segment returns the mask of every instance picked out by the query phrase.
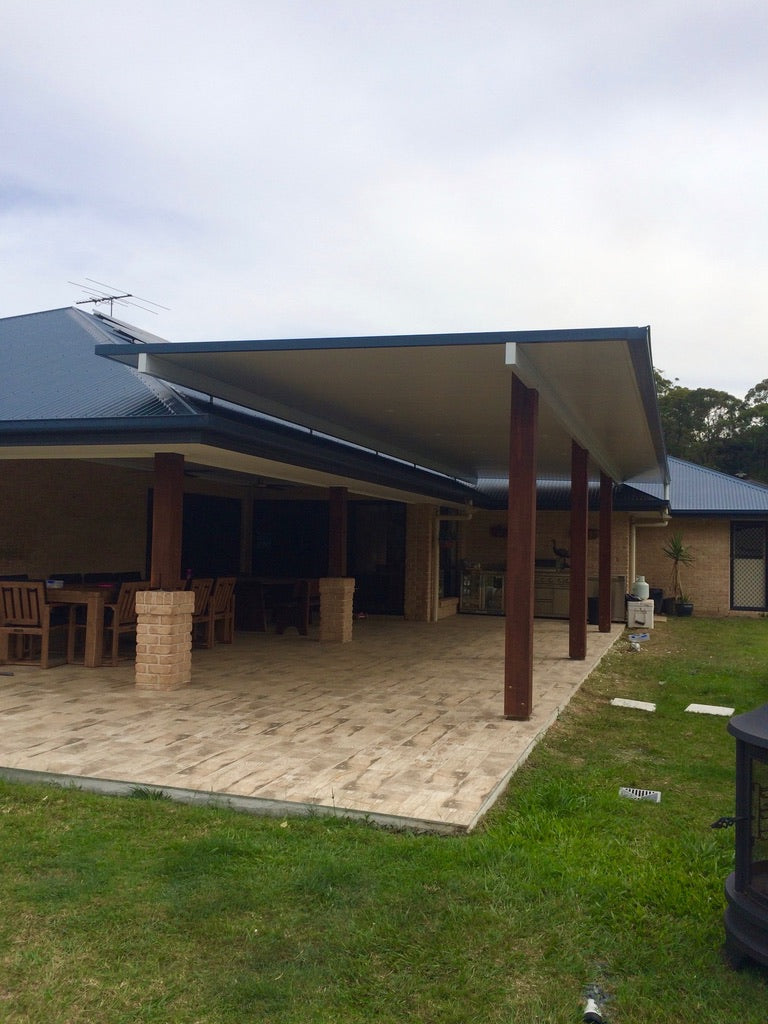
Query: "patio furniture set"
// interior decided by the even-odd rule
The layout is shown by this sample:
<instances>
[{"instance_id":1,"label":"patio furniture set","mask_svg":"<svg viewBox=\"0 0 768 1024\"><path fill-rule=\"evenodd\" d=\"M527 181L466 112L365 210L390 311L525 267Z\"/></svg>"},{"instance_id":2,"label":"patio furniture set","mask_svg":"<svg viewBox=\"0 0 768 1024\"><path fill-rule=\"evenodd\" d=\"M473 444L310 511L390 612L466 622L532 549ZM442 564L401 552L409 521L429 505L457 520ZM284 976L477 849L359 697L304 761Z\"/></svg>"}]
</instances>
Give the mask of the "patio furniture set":
<instances>
[{"instance_id":1,"label":"patio furniture set","mask_svg":"<svg viewBox=\"0 0 768 1024\"><path fill-rule=\"evenodd\" d=\"M17 578L0 579L0 663L26 663L48 668L56 664L76 662L81 652L84 666L90 668L101 666L106 653L110 665L118 665L121 638L137 635L136 594L149 588L148 582L133 577L139 574L126 573L98 579L63 575L46 581ZM235 576L179 580L177 589L188 589L194 592L195 602L191 625L193 644L209 648L217 641L232 644L234 633ZM52 647L59 639L63 655L53 660Z\"/></svg>"}]
</instances>

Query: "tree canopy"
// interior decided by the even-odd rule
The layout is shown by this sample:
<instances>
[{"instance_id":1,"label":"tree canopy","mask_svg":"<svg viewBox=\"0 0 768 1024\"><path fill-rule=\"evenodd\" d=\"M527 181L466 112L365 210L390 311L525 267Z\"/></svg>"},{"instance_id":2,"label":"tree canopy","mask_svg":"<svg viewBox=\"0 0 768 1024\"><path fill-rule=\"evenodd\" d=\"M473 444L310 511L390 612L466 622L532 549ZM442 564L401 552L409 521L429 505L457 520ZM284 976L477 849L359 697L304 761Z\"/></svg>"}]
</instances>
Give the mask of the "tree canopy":
<instances>
[{"instance_id":1,"label":"tree canopy","mask_svg":"<svg viewBox=\"0 0 768 1024\"><path fill-rule=\"evenodd\" d=\"M749 390L743 400L713 388L689 389L663 376L663 372L656 368L655 373L658 401L668 454L729 474L743 476L768 483L768 377Z\"/></svg>"}]
</instances>

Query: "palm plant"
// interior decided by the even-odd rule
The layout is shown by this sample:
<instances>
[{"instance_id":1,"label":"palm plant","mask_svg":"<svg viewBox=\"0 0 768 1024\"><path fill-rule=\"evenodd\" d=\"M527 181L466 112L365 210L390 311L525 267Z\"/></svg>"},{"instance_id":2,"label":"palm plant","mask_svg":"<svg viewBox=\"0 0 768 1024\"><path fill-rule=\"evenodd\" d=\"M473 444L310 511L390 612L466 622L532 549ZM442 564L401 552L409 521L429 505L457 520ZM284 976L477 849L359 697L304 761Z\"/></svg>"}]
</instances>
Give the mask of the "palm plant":
<instances>
[{"instance_id":1,"label":"palm plant","mask_svg":"<svg viewBox=\"0 0 768 1024\"><path fill-rule=\"evenodd\" d=\"M672 586L673 596L676 602L682 602L683 596L681 577L681 566L690 566L694 559L691 549L683 541L682 535L678 533L673 535L662 549L664 553L672 562Z\"/></svg>"}]
</instances>

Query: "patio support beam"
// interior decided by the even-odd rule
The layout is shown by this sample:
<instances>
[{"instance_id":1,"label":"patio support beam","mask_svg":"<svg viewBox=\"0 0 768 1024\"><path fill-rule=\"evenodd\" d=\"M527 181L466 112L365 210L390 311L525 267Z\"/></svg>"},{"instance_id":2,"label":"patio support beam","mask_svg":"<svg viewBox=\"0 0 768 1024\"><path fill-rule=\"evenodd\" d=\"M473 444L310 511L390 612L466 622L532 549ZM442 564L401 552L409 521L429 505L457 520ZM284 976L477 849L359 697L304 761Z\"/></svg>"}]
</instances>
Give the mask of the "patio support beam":
<instances>
[{"instance_id":1,"label":"patio support beam","mask_svg":"<svg viewBox=\"0 0 768 1024\"><path fill-rule=\"evenodd\" d=\"M601 471L600 478L599 533L598 576L598 616L599 632L609 633L611 629L611 586L612 540L613 486L613 481L610 476Z\"/></svg>"},{"instance_id":2,"label":"patio support beam","mask_svg":"<svg viewBox=\"0 0 768 1024\"><path fill-rule=\"evenodd\" d=\"M538 392L526 386L514 375L511 381L511 407L509 437L509 478L507 540L507 565L505 599L505 664L504 717L513 720L529 720L532 711L533 695L533 632L536 513L536 468L538 413Z\"/></svg>"},{"instance_id":3,"label":"patio support beam","mask_svg":"<svg viewBox=\"0 0 768 1024\"><path fill-rule=\"evenodd\" d=\"M329 487L329 536L328 577L345 578L347 574L347 540L348 518L348 489L344 487Z\"/></svg>"},{"instance_id":4,"label":"patio support beam","mask_svg":"<svg viewBox=\"0 0 768 1024\"><path fill-rule=\"evenodd\" d=\"M182 531L184 476L184 456L176 453L156 453L154 457L154 489L152 511L152 537L150 583L152 589L170 588L173 584L177 584L181 576Z\"/></svg>"},{"instance_id":5,"label":"patio support beam","mask_svg":"<svg viewBox=\"0 0 768 1024\"><path fill-rule=\"evenodd\" d=\"M588 508L588 452L576 442L572 440L571 459L570 561L569 657L574 660L584 660L586 656Z\"/></svg>"}]
</instances>

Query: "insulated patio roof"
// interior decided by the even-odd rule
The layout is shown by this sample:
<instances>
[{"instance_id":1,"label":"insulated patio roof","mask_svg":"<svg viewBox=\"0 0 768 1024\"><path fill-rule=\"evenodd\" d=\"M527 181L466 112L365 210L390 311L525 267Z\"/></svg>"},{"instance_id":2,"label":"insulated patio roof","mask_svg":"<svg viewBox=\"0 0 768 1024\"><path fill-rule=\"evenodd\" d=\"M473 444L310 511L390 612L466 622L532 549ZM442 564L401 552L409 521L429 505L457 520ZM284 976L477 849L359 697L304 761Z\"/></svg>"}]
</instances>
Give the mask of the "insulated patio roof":
<instances>
[{"instance_id":1,"label":"insulated patio roof","mask_svg":"<svg viewBox=\"0 0 768 1024\"><path fill-rule=\"evenodd\" d=\"M336 437L472 483L480 478L507 474L511 374L540 394L538 473L561 474L570 470L571 437L589 451L593 463L618 482L637 478L666 481L666 459L656 399L648 327L570 330L182 343L136 343L97 346L96 352L163 380Z\"/></svg>"}]
</instances>

